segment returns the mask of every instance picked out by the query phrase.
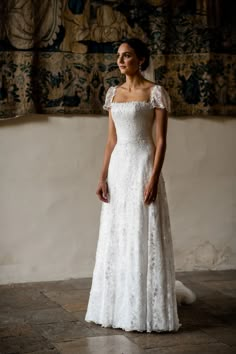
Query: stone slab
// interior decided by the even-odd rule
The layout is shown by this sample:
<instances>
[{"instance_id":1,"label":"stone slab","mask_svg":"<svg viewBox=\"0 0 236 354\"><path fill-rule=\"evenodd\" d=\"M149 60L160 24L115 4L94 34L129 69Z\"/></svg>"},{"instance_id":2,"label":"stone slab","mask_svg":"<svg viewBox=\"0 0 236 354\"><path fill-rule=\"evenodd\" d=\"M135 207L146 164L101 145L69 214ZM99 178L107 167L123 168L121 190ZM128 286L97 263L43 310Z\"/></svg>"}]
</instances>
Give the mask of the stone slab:
<instances>
[{"instance_id":1,"label":"stone slab","mask_svg":"<svg viewBox=\"0 0 236 354\"><path fill-rule=\"evenodd\" d=\"M87 337L71 342L57 343L56 346L61 354L120 354L144 354L143 350L141 349L134 343L124 336L120 335L115 335L113 336Z\"/></svg>"},{"instance_id":2,"label":"stone slab","mask_svg":"<svg viewBox=\"0 0 236 354\"><path fill-rule=\"evenodd\" d=\"M144 350L146 354L216 354L214 353L221 354L235 354L235 348L233 348L221 343L209 343L211 344L203 345L190 345L192 344L187 345L183 345L158 348Z\"/></svg>"},{"instance_id":3,"label":"stone slab","mask_svg":"<svg viewBox=\"0 0 236 354\"><path fill-rule=\"evenodd\" d=\"M94 336L94 335L93 331L78 321L74 321L76 322L59 322L51 324L46 324L34 325L34 328L41 333L44 337L53 342L68 341L69 341L83 337Z\"/></svg>"},{"instance_id":4,"label":"stone slab","mask_svg":"<svg viewBox=\"0 0 236 354\"><path fill-rule=\"evenodd\" d=\"M140 347L146 349L158 347L158 348L172 346L176 346L186 344L205 344L217 342L217 339L208 335L202 331L197 329L190 330L182 331L167 333L152 333L141 336L137 336L133 335L129 336L130 339Z\"/></svg>"}]
</instances>

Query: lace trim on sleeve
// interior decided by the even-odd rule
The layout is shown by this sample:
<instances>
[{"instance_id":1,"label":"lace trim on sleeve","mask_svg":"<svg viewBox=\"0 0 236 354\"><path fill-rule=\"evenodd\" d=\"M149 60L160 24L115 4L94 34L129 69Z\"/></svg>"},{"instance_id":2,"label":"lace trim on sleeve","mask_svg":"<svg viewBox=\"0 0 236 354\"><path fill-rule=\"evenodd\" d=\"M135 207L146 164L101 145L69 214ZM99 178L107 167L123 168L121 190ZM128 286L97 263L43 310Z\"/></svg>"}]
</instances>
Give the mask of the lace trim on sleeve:
<instances>
[{"instance_id":1,"label":"lace trim on sleeve","mask_svg":"<svg viewBox=\"0 0 236 354\"><path fill-rule=\"evenodd\" d=\"M170 97L168 93L164 88L164 87L156 84L152 91L151 99L151 103L153 108L157 107L162 109L166 109L169 112L171 112L171 102Z\"/></svg>"},{"instance_id":2,"label":"lace trim on sleeve","mask_svg":"<svg viewBox=\"0 0 236 354\"><path fill-rule=\"evenodd\" d=\"M107 91L105 99L105 102L103 106L103 109L108 111L111 106L111 103L115 93L115 87L113 86L111 86Z\"/></svg>"}]
</instances>

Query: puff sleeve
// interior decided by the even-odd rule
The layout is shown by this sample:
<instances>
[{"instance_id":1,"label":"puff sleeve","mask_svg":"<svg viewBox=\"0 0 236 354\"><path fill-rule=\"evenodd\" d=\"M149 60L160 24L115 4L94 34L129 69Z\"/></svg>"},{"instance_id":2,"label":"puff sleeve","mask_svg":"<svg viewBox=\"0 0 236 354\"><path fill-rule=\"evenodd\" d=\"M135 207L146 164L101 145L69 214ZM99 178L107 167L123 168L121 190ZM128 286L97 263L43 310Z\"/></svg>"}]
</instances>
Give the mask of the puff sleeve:
<instances>
[{"instance_id":1,"label":"puff sleeve","mask_svg":"<svg viewBox=\"0 0 236 354\"><path fill-rule=\"evenodd\" d=\"M151 99L151 103L153 108L157 107L158 108L165 109L169 112L171 112L171 102L170 97L168 93L164 88L164 87L159 85L155 85L155 86L153 89Z\"/></svg>"},{"instance_id":2,"label":"puff sleeve","mask_svg":"<svg viewBox=\"0 0 236 354\"><path fill-rule=\"evenodd\" d=\"M103 109L108 111L111 106L111 104L114 94L115 91L115 87L113 86L111 86L107 91L105 98L105 102L103 106Z\"/></svg>"}]
</instances>

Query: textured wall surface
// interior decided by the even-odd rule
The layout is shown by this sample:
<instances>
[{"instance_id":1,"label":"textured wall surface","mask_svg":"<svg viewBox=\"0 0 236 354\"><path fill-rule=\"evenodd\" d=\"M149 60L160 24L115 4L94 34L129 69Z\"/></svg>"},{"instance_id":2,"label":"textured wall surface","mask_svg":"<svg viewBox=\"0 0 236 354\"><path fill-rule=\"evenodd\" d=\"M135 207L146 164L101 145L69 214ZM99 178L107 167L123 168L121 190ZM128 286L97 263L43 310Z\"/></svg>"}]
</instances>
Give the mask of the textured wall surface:
<instances>
[{"instance_id":1,"label":"textured wall surface","mask_svg":"<svg viewBox=\"0 0 236 354\"><path fill-rule=\"evenodd\" d=\"M102 162L107 132L107 117L47 117L38 115L12 121L2 122L0 126L0 161L1 165L0 182L0 228L1 232L0 245L0 283L63 279L75 277L91 277L93 270L98 233L100 209L101 203L97 200L95 192ZM236 269L235 215L236 211L236 168L234 153L236 146L235 136L236 120L230 119L201 119L195 118L180 120L169 118L168 139L166 156L163 171L167 189L171 220L175 257L176 270L213 269Z\"/></svg>"}]
</instances>

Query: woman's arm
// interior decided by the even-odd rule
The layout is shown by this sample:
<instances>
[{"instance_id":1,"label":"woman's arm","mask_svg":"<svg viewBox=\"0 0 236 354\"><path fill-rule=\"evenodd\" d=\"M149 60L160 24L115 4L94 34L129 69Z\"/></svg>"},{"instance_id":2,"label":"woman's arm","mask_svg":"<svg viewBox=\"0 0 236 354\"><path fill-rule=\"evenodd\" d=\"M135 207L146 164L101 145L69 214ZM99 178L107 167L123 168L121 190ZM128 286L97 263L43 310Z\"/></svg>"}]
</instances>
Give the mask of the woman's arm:
<instances>
[{"instance_id":1,"label":"woman's arm","mask_svg":"<svg viewBox=\"0 0 236 354\"><path fill-rule=\"evenodd\" d=\"M157 188L159 176L162 168L165 156L166 148L167 143L166 142L167 135L168 117L168 112L164 109L159 109L155 108L155 117L156 127L155 131L156 139L156 146L155 155L154 159L152 173L149 182L145 188L144 195L144 200L145 204L149 204L156 199L157 192Z\"/></svg>"},{"instance_id":2,"label":"woman's arm","mask_svg":"<svg viewBox=\"0 0 236 354\"><path fill-rule=\"evenodd\" d=\"M167 142L167 136L168 116L168 112L164 109L155 109L155 115L156 127L155 131L156 139L156 148L154 161L152 175L151 174L151 179L158 181L159 176L163 165L165 156Z\"/></svg>"},{"instance_id":3,"label":"woman's arm","mask_svg":"<svg viewBox=\"0 0 236 354\"><path fill-rule=\"evenodd\" d=\"M108 170L111 154L117 142L116 128L115 127L113 119L112 120L111 110L109 110L108 134L107 141L105 148L103 163L101 171L97 189L96 194L98 195L99 199L105 202L108 202L107 193L108 195L108 188L106 180L107 178Z\"/></svg>"},{"instance_id":4,"label":"woman's arm","mask_svg":"<svg viewBox=\"0 0 236 354\"><path fill-rule=\"evenodd\" d=\"M111 154L116 144L117 140L116 130L115 127L114 122L111 115L111 110L109 110L109 116L108 129L108 133L107 142L105 148L103 163L99 181L105 181L107 178L108 168Z\"/></svg>"}]
</instances>

